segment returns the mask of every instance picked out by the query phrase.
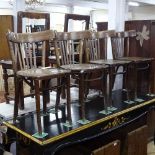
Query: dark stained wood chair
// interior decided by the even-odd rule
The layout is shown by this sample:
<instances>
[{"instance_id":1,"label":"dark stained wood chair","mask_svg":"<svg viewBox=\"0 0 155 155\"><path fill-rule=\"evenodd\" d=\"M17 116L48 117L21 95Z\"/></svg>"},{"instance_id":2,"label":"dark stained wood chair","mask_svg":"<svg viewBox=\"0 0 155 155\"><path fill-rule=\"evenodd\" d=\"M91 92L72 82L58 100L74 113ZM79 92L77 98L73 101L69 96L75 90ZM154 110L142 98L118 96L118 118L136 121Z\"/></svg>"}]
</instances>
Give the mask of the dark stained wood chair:
<instances>
[{"instance_id":1,"label":"dark stained wood chair","mask_svg":"<svg viewBox=\"0 0 155 155\"><path fill-rule=\"evenodd\" d=\"M108 67L109 78L107 91L108 103L108 110L106 111L101 111L101 113L106 114L108 114L116 110L116 108L112 106L112 91L114 84L116 75L119 74L124 74L126 75L128 67L128 66L131 62L132 61L116 60L114 56L115 54L113 49L112 47L112 51L113 59L108 59L107 56L108 52L107 48L108 44L108 40L109 38L111 42L111 38L115 36L115 34L116 34L114 30L110 30L108 31L104 31L92 32L90 36L86 41L86 61L90 63L101 65L107 65ZM119 67L123 67L123 71L118 72ZM125 76L125 80L127 77L128 76ZM128 99L129 101L129 96Z\"/></svg>"},{"instance_id":2,"label":"dark stained wood chair","mask_svg":"<svg viewBox=\"0 0 155 155\"><path fill-rule=\"evenodd\" d=\"M44 95L43 96L43 113L46 113L47 96L49 95L49 89L53 89L49 87L49 81L54 78L58 78L57 92L56 103L55 107L57 111L59 103L60 97L60 87L65 85L67 89L67 119L70 123L66 122L69 124L71 123L70 100L70 91L69 87L70 81L70 71L56 68L46 67L46 44L47 44L55 38L55 34L53 30L48 30L46 31L37 32L31 33L18 33L8 32L7 35L8 43L9 43L11 58L12 56L13 69L15 77L15 94L14 115L14 119L13 117L14 122L16 121L18 114L18 109L19 99L24 97L23 96L23 91L22 84L24 79L28 80L33 81L36 104L36 113L38 129L38 133L35 134L36 137L38 137L42 138L43 134L43 132L41 124L40 101L40 94ZM36 55L36 44L37 42L40 46L41 55L39 56Z\"/></svg>"},{"instance_id":3,"label":"dark stained wood chair","mask_svg":"<svg viewBox=\"0 0 155 155\"><path fill-rule=\"evenodd\" d=\"M26 27L24 29L23 25L25 24L23 24L23 20L24 18L33 19L37 20L44 19L45 21L44 25L41 25L45 28L42 30L46 30L50 29L50 14L48 13L41 13L27 12L19 11L17 14L17 21L18 19L17 26L17 31L18 33L22 33L23 31L21 30L25 29L26 32ZM11 69L12 71L12 63L10 59L10 56L9 59L1 61L0 62L1 66L2 65L3 72L4 86L5 94L4 92L4 96L7 104L10 100L14 100L14 96L9 94L8 87L9 87L8 84L8 79L9 77L13 77L15 75L8 75L8 72L7 71ZM24 105L22 100L21 103L19 105L20 109L24 109ZM13 29L13 25L12 28L10 26L11 31ZM35 30L36 29L31 30L34 32ZM48 63L48 59L46 59L46 60ZM48 58L48 56L46 57Z\"/></svg>"},{"instance_id":4,"label":"dark stained wood chair","mask_svg":"<svg viewBox=\"0 0 155 155\"><path fill-rule=\"evenodd\" d=\"M88 30L89 29L90 17L91 16L86 15L72 14L65 14L64 27L64 32L68 32L69 30L70 24L69 26L69 21L72 20L73 22L77 21L81 21L81 27L80 31L84 30ZM52 66L55 65L56 65L56 59L54 51L51 55L50 57L49 55L49 60ZM82 21L85 25L85 27L82 27ZM77 61L78 60L78 56L75 57L77 57ZM77 45L76 43L75 46ZM78 55L78 53L76 54ZM75 30L76 32L76 29Z\"/></svg>"},{"instance_id":5,"label":"dark stained wood chair","mask_svg":"<svg viewBox=\"0 0 155 155\"><path fill-rule=\"evenodd\" d=\"M117 140L112 142L108 144L106 144L106 145L99 148L91 152L93 153L90 155L120 155L120 140Z\"/></svg>"},{"instance_id":6,"label":"dark stained wood chair","mask_svg":"<svg viewBox=\"0 0 155 155\"><path fill-rule=\"evenodd\" d=\"M86 63L82 63L82 58L84 47L84 42L85 38L87 38L90 33L89 31L78 31L74 32L56 32L56 39L54 44L55 52L57 60L57 66L62 68L71 70L71 72L72 78L78 81L79 93L80 113L80 121L78 121L79 123L84 124L88 123L90 122L86 119L85 112L85 104L84 104L86 92L87 88L86 87L88 82L94 81L97 80L102 80L102 86L102 90L104 90L103 88L105 85L103 84L105 80L104 81L105 75L105 71L107 67L108 66L103 65L99 65ZM78 64L75 60L75 55L76 51L78 51L79 57L79 61ZM96 73L97 71L100 73L98 77L94 78L91 77L91 75ZM106 99L105 92L102 92L104 96L104 105L106 108ZM79 42L76 50L74 44L75 42Z\"/></svg>"},{"instance_id":7,"label":"dark stained wood chair","mask_svg":"<svg viewBox=\"0 0 155 155\"><path fill-rule=\"evenodd\" d=\"M132 69L132 75L130 75L130 77L132 76L133 78L133 79L129 81L131 82L130 85L132 86L131 91L132 89L134 93L133 97L132 97L135 102L141 102L144 100L139 98L138 99L137 91L138 93L137 80L138 72L140 71L144 71L148 70L149 72L148 92L147 95L149 96L153 96L153 94L151 94L151 80L153 80L153 76L150 71L151 69L151 64L154 59L152 58L146 57L130 56L130 52L132 51L132 46L131 48L130 43L131 39L135 39L136 37L136 31L134 30L128 30L130 31L118 32L116 33L116 37L113 38L113 44L119 48L116 49L115 47L115 56L114 54L115 59L120 60L126 60L131 61L133 62Z\"/></svg>"}]
</instances>

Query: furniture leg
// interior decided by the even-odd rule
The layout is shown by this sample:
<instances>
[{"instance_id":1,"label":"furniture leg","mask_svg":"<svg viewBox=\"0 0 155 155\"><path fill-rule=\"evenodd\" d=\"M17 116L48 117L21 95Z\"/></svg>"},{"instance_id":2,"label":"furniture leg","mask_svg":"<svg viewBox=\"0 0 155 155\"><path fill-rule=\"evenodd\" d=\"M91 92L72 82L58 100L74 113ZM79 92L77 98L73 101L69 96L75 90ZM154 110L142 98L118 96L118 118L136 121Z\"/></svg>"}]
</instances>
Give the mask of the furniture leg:
<instances>
[{"instance_id":1,"label":"furniture leg","mask_svg":"<svg viewBox=\"0 0 155 155\"><path fill-rule=\"evenodd\" d=\"M20 85L19 92L20 90L19 102L19 106L18 104L19 109L23 110L24 108L24 91L23 80L21 80Z\"/></svg>"},{"instance_id":2,"label":"furniture leg","mask_svg":"<svg viewBox=\"0 0 155 155\"><path fill-rule=\"evenodd\" d=\"M127 65L128 66L124 66L124 70L125 74L124 75L124 79L123 79L126 91L127 100L125 101L124 102L128 104L132 104L135 102L131 100L131 91L129 85L129 66Z\"/></svg>"},{"instance_id":3,"label":"furniture leg","mask_svg":"<svg viewBox=\"0 0 155 155\"><path fill-rule=\"evenodd\" d=\"M39 80L34 80L35 87L35 91L36 105L36 113L37 117L38 131L39 136L43 135L42 134L41 120L40 109L40 97L39 84Z\"/></svg>"},{"instance_id":4,"label":"furniture leg","mask_svg":"<svg viewBox=\"0 0 155 155\"><path fill-rule=\"evenodd\" d=\"M57 85L58 85L57 89L56 98L55 110L56 114L58 112L58 108L60 104L60 99L62 86L60 85L63 85L64 82L62 78L57 78Z\"/></svg>"},{"instance_id":5,"label":"furniture leg","mask_svg":"<svg viewBox=\"0 0 155 155\"><path fill-rule=\"evenodd\" d=\"M80 112L80 116L83 121L85 118L85 114L84 101L84 77L83 73L80 74L79 83L79 95L80 109L81 109Z\"/></svg>"},{"instance_id":6,"label":"furniture leg","mask_svg":"<svg viewBox=\"0 0 155 155\"><path fill-rule=\"evenodd\" d=\"M153 97L155 96L155 94L152 93L153 89L152 81L155 81L153 80L154 76L154 72L155 72L153 68L153 62L150 62L149 65L149 72L148 70L149 74L148 72L149 76L149 77L148 81L149 79L148 84L148 94L146 95Z\"/></svg>"},{"instance_id":7,"label":"furniture leg","mask_svg":"<svg viewBox=\"0 0 155 155\"><path fill-rule=\"evenodd\" d=\"M82 70L79 75L79 96L80 110L80 118L82 119L77 122L83 125L89 123L90 121L86 119L85 113L85 109L84 96L84 89L85 91L84 85L85 87L84 82L84 74Z\"/></svg>"},{"instance_id":8,"label":"furniture leg","mask_svg":"<svg viewBox=\"0 0 155 155\"><path fill-rule=\"evenodd\" d=\"M43 138L48 135L48 133L44 133L42 130L41 121L40 106L40 92L39 87L40 89L39 84L39 80L37 79L34 80L35 92L36 106L36 116L37 118L38 132L32 135L37 138Z\"/></svg>"},{"instance_id":9,"label":"furniture leg","mask_svg":"<svg viewBox=\"0 0 155 155\"><path fill-rule=\"evenodd\" d=\"M110 84L110 79L109 80L109 81L106 79L110 78L110 70L110 66L108 69L108 73L104 73L104 77L103 75L104 78L101 80L103 80L102 84L103 82L102 88L102 92L104 99L103 103L104 101L104 110L103 110L98 113L106 115L111 114L111 111L109 110L110 106L110 87L112 87L112 84Z\"/></svg>"},{"instance_id":10,"label":"furniture leg","mask_svg":"<svg viewBox=\"0 0 155 155\"><path fill-rule=\"evenodd\" d=\"M107 93L107 78L108 74L104 72L103 75L104 73L103 77L102 81L103 80L102 84L103 82L102 88L102 92L104 100L104 105L105 113L108 113L108 104L107 106L108 101L107 96L108 98Z\"/></svg>"},{"instance_id":11,"label":"furniture leg","mask_svg":"<svg viewBox=\"0 0 155 155\"><path fill-rule=\"evenodd\" d=\"M19 101L20 91L19 91L21 80L20 78L16 76L15 79L15 97L14 110L14 114L13 121L15 124L18 114L18 109Z\"/></svg>"},{"instance_id":12,"label":"furniture leg","mask_svg":"<svg viewBox=\"0 0 155 155\"><path fill-rule=\"evenodd\" d=\"M7 69L2 66L3 72L4 88L5 90L4 96L6 100L6 103L9 104L9 100L8 97L9 93L8 88L8 78Z\"/></svg>"},{"instance_id":13,"label":"furniture leg","mask_svg":"<svg viewBox=\"0 0 155 155\"><path fill-rule=\"evenodd\" d=\"M110 66L109 69L109 87L108 100L108 107L112 106L112 92L113 84L112 86L113 76L113 67Z\"/></svg>"},{"instance_id":14,"label":"furniture leg","mask_svg":"<svg viewBox=\"0 0 155 155\"><path fill-rule=\"evenodd\" d=\"M70 75L68 74L66 78L67 78L67 84L66 82L67 92L67 119L69 122L70 125L72 123L71 114L71 103L70 90Z\"/></svg>"},{"instance_id":15,"label":"furniture leg","mask_svg":"<svg viewBox=\"0 0 155 155\"><path fill-rule=\"evenodd\" d=\"M46 80L42 80L42 86L43 92L42 90L43 102L43 113L46 114L47 109L47 105L50 101L50 95L49 90L46 90L46 89L48 86L48 81Z\"/></svg>"},{"instance_id":16,"label":"furniture leg","mask_svg":"<svg viewBox=\"0 0 155 155\"><path fill-rule=\"evenodd\" d=\"M137 64L135 64L134 67L134 100L138 99L137 98Z\"/></svg>"}]
</instances>

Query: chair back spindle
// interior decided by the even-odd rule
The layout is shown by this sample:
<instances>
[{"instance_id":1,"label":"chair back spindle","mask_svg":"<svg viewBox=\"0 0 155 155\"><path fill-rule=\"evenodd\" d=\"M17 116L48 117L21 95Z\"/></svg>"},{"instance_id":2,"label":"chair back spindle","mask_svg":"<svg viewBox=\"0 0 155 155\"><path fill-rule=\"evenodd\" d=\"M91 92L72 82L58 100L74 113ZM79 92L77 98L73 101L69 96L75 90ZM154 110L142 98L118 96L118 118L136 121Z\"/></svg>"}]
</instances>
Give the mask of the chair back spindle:
<instances>
[{"instance_id":1,"label":"chair back spindle","mask_svg":"<svg viewBox=\"0 0 155 155\"><path fill-rule=\"evenodd\" d=\"M43 109L43 113L47 113L47 105L50 101L50 90L57 89L56 101L55 106L55 110L57 113L60 100L61 87L65 87L66 89L67 95L67 101L66 99L67 105L67 113L66 120L71 124L70 98L70 88L69 90L70 82L70 71L57 68L54 68L50 67L46 68L46 62L48 54L47 47L49 47L48 43L49 44L54 41L55 37L55 32L51 30L46 30L48 31L44 31L29 33L20 33L8 32L7 35L8 42L10 46L10 52L12 59L13 64L13 68L15 75L15 96L14 113L14 117L13 119L14 123L17 119L18 113L18 106L20 101L23 100L23 92L24 94L23 85L23 81L24 81L28 84L33 87L33 91L35 96L36 110L36 117L38 129L38 133L34 134L33 136L38 138L45 138L43 137L47 134L43 134L41 118L40 111L40 103L41 105L40 93L42 96ZM57 85L52 86L49 82L53 79L57 79Z\"/></svg>"},{"instance_id":2,"label":"chair back spindle","mask_svg":"<svg viewBox=\"0 0 155 155\"><path fill-rule=\"evenodd\" d=\"M136 31L134 30L130 30L128 31L122 32L118 32L117 31L116 36L112 37L112 43L113 51L115 51L114 58L117 59L121 57L127 56L127 57L131 54L129 53L130 51L130 39L133 39L131 38L136 37Z\"/></svg>"},{"instance_id":3,"label":"chair back spindle","mask_svg":"<svg viewBox=\"0 0 155 155\"><path fill-rule=\"evenodd\" d=\"M55 38L55 34L54 31L50 30L48 31L34 32L33 34L27 33L20 33L8 32L7 34L7 38L8 38L11 55L13 62L13 67L15 72L17 72L19 70L24 70L33 68L44 67L46 66L46 58L48 55L46 50L46 45L49 44L49 41ZM38 56L38 48L40 53Z\"/></svg>"},{"instance_id":4,"label":"chair back spindle","mask_svg":"<svg viewBox=\"0 0 155 155\"><path fill-rule=\"evenodd\" d=\"M107 59L108 51L107 49L109 37L110 38L114 36L115 36L115 31L113 30L109 30L111 31L104 31L92 32L90 36L86 40L86 46L87 48L86 53L87 57L86 55L87 62L101 59Z\"/></svg>"},{"instance_id":5,"label":"chair back spindle","mask_svg":"<svg viewBox=\"0 0 155 155\"><path fill-rule=\"evenodd\" d=\"M58 66L71 64L82 63L82 59L84 52L84 41L86 37L90 34L90 31L78 31L74 32L56 32L55 49L56 57L60 59L57 59L57 64Z\"/></svg>"}]
</instances>

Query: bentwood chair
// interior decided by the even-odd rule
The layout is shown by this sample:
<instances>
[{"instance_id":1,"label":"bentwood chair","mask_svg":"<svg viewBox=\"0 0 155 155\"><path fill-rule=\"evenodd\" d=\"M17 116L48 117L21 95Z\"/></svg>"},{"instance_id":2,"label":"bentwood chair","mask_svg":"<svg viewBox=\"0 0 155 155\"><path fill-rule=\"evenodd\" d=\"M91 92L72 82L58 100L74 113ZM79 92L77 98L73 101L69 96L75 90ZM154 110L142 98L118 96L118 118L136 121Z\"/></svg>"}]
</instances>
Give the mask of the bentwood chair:
<instances>
[{"instance_id":1,"label":"bentwood chair","mask_svg":"<svg viewBox=\"0 0 155 155\"><path fill-rule=\"evenodd\" d=\"M42 93L43 97L43 113L47 112L46 111L47 98L49 94L49 89L51 89L49 83L50 79L56 78L58 79L57 92L57 96L55 108L58 109L58 106L60 98L60 87L64 85L66 86L67 90L67 118L70 124L71 122L70 101L70 91L69 87L70 81L70 71L56 68L46 67L45 58L46 60L47 52L46 45L47 45L55 38L55 34L53 30L49 30L45 31L30 33L17 33L9 32L7 33L7 37L10 49L10 52L13 64L13 68L15 77L15 94L14 115L14 119L13 117L14 122L16 121L18 114L18 110L19 98L22 96L21 91L22 93L21 86L24 79L30 79L34 84L35 97L36 103L36 113L38 129L38 133L34 134L35 137L42 138L47 134L42 131L41 121L40 104L40 96ZM40 46L39 47L41 55L40 56L36 56L36 44L37 42Z\"/></svg>"},{"instance_id":2,"label":"bentwood chair","mask_svg":"<svg viewBox=\"0 0 155 155\"><path fill-rule=\"evenodd\" d=\"M92 81L98 80L102 80L103 81L102 83L104 83L105 74L107 66L103 65L99 65L86 63L82 63L82 59L84 51L84 40L90 35L90 31L77 31L75 32L56 32L56 39L54 45L57 62L57 65L62 68L71 70L71 74L73 79L74 79L78 82L79 92L80 115L81 120L78 121L78 123L83 124L89 123L90 122L86 119L85 112L85 106L84 101L87 89L87 84ZM103 92L104 96L104 106L106 109L106 97L104 91L105 88L104 87L105 84L103 84L102 87ZM77 53L78 51L79 57L79 62L75 61L75 55L73 54ZM95 72L99 72L99 76L95 78L94 79L91 75L97 73ZM75 49L75 45L76 43L76 47ZM77 44L78 41L78 46Z\"/></svg>"},{"instance_id":3,"label":"bentwood chair","mask_svg":"<svg viewBox=\"0 0 155 155\"><path fill-rule=\"evenodd\" d=\"M109 76L107 92L108 100L108 111L101 111L101 113L106 114L108 114L114 111L118 109L114 107L112 105L112 90L114 85L116 74L126 74L128 66L131 62L132 61L117 60L115 59L114 54L115 54L112 47L112 51L113 59L109 59L107 58L108 52L107 48L108 44L108 40L109 38L111 42L111 38L115 36L115 34L116 34L114 30L111 30L107 31L99 31L97 32L93 31L90 37L86 41L86 55L87 62L93 63L94 64L103 65L103 64L108 66L108 70ZM118 73L118 69L119 67L123 67L123 71L119 71Z\"/></svg>"},{"instance_id":4,"label":"bentwood chair","mask_svg":"<svg viewBox=\"0 0 155 155\"><path fill-rule=\"evenodd\" d=\"M128 30L130 31L118 32L117 32L115 37L113 39L113 44L118 47L115 52L115 59L119 60L123 60L132 61L132 75L133 79L132 82L134 82L130 85L133 85L133 88L130 89L134 91L134 95L133 99L134 101L129 102L132 103L137 102L141 102L144 100L139 98L138 99L137 93L138 89L137 85L138 81L137 80L138 72L141 71L150 70L151 66L151 62L153 61L153 58L140 57L136 56L131 56L130 51L131 53L132 47L130 45L131 40L135 39L136 35L136 31L134 30ZM148 91L148 95L154 95L152 94L151 93L151 88L150 90L151 85L150 85L151 83L149 82ZM150 81L151 79L151 75L153 75L149 73L149 81Z\"/></svg>"}]
</instances>

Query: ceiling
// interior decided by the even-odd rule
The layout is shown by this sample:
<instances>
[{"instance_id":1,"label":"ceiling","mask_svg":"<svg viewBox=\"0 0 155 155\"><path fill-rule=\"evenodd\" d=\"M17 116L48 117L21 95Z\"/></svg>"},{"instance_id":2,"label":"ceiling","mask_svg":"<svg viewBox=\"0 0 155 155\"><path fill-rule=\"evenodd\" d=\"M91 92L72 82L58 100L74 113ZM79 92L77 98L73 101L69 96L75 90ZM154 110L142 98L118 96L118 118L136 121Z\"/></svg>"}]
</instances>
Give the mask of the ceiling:
<instances>
[{"instance_id":1,"label":"ceiling","mask_svg":"<svg viewBox=\"0 0 155 155\"><path fill-rule=\"evenodd\" d=\"M50 5L61 5L74 6L78 6L85 7L93 9L108 9L108 0L45 0L45 5L49 6ZM139 2L140 4L140 6L151 6L155 5L155 0L126 0L129 1ZM0 4L1 3L0 9L1 7L2 9L2 5L4 7L8 7L8 5L5 6L5 4L1 2L6 2L11 0L1 0Z\"/></svg>"},{"instance_id":2,"label":"ceiling","mask_svg":"<svg viewBox=\"0 0 155 155\"><path fill-rule=\"evenodd\" d=\"M108 0L45 0L47 5L50 4L48 5L52 4L50 5L54 4L63 5L72 6L74 5L86 7L91 7L95 9L95 8L98 9L107 9L108 5ZM148 6L155 5L155 0L126 0L129 1L139 2L140 4L140 6Z\"/></svg>"}]
</instances>

